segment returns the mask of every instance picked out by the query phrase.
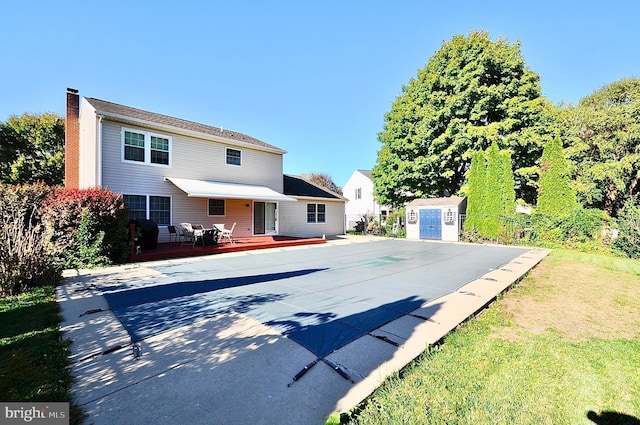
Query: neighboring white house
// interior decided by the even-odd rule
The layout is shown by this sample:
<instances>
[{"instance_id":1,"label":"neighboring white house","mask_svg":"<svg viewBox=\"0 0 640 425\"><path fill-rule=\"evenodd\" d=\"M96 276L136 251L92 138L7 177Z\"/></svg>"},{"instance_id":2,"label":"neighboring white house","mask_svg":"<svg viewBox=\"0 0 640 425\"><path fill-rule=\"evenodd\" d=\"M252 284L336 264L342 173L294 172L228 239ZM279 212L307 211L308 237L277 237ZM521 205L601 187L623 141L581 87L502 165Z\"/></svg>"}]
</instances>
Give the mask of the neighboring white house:
<instances>
[{"instance_id":1,"label":"neighboring white house","mask_svg":"<svg viewBox=\"0 0 640 425\"><path fill-rule=\"evenodd\" d=\"M344 207L346 200L330 191L283 173L284 150L244 134L92 98L79 97L77 90L69 89L67 93L67 107L65 145L65 186L69 188L105 187L122 195L132 218L146 218L158 223L160 230L159 243L168 240L167 226L183 222L197 223L205 225L222 224L229 228L236 222L234 236L284 235L301 237L344 234ZM288 194L286 182L294 178L298 183Z\"/></svg>"},{"instance_id":2,"label":"neighboring white house","mask_svg":"<svg viewBox=\"0 0 640 425\"><path fill-rule=\"evenodd\" d=\"M459 241L460 223L460 215L466 213L466 198L462 197L449 197L442 198L415 199L406 205L406 235L407 239L425 239L451 241Z\"/></svg>"},{"instance_id":3,"label":"neighboring white house","mask_svg":"<svg viewBox=\"0 0 640 425\"><path fill-rule=\"evenodd\" d=\"M384 221L389 213L391 207L379 205L375 200L374 195L374 185L371 176L371 170L355 170L343 188L343 195L348 201L345 207L345 217L346 229L353 229L358 221L360 221L365 214L370 214L379 220Z\"/></svg>"}]
</instances>

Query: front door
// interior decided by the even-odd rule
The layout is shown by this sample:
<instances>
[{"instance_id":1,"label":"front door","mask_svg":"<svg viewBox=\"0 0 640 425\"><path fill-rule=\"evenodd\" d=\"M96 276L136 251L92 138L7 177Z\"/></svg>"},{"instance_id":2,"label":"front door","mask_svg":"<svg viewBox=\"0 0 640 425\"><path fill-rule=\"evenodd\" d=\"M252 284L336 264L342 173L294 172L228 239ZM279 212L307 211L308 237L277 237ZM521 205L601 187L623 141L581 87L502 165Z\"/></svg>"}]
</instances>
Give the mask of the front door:
<instances>
[{"instance_id":1,"label":"front door","mask_svg":"<svg viewBox=\"0 0 640 425\"><path fill-rule=\"evenodd\" d=\"M254 202L254 234L259 235L273 235L277 234L277 204L270 202Z\"/></svg>"},{"instance_id":2,"label":"front door","mask_svg":"<svg viewBox=\"0 0 640 425\"><path fill-rule=\"evenodd\" d=\"M439 240L442 238L441 233L441 209L420 209L419 224L420 239L432 239Z\"/></svg>"}]
</instances>

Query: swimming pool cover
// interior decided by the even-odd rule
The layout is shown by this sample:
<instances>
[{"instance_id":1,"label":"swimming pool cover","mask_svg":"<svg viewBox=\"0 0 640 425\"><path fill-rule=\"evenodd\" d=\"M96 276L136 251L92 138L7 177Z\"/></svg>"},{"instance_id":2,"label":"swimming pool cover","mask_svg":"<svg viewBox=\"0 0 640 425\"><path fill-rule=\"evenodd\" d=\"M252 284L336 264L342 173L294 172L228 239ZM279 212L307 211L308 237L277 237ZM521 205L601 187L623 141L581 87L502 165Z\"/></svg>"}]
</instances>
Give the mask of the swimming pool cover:
<instances>
[{"instance_id":1,"label":"swimming pool cover","mask_svg":"<svg viewBox=\"0 0 640 425\"><path fill-rule=\"evenodd\" d=\"M203 319L230 312L245 314L275 329L320 357L324 357L335 350L420 307L424 304L454 291L465 284L527 252L525 248L384 240L369 244L322 245L305 249L254 254L231 257L213 256L196 264L155 266L167 279L103 294L110 307L128 331L133 342ZM211 278L191 280L192 275L210 275Z\"/></svg>"}]
</instances>

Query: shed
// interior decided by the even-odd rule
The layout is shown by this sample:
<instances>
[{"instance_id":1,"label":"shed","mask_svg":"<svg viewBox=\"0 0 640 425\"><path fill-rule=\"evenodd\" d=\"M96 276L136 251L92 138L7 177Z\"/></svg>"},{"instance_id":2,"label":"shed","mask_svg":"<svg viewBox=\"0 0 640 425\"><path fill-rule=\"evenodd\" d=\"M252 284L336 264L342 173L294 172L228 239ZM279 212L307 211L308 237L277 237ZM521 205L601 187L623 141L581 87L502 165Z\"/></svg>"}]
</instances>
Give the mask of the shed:
<instances>
[{"instance_id":1,"label":"shed","mask_svg":"<svg viewBox=\"0 0 640 425\"><path fill-rule=\"evenodd\" d=\"M465 197L447 197L445 198L438 198L416 199L406 205L406 235L407 239L424 239L450 241L459 241L460 227L460 215L466 214L466 206L467 202Z\"/></svg>"}]
</instances>

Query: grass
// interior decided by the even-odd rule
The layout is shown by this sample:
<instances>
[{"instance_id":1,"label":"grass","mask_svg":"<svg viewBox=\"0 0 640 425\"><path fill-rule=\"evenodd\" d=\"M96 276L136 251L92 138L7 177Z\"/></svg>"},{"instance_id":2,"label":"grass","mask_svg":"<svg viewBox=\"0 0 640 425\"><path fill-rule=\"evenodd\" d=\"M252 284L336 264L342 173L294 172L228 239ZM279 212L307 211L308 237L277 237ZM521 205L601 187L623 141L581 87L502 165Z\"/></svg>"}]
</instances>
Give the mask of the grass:
<instances>
[{"instance_id":1,"label":"grass","mask_svg":"<svg viewBox=\"0 0 640 425\"><path fill-rule=\"evenodd\" d=\"M443 345L429 350L400 373L389 379L350 416L350 424L479 424L483 423L516 424L592 424L624 423L637 424L640 417L640 280L640 262L632 260L566 251L555 251L515 288L488 309L447 337Z\"/></svg>"},{"instance_id":2,"label":"grass","mask_svg":"<svg viewBox=\"0 0 640 425\"><path fill-rule=\"evenodd\" d=\"M72 400L68 391L72 381L68 367L68 351L69 341L64 339L59 327L60 319L60 309L56 302L53 287L41 287L17 296L0 298L0 401L39 401L62 402ZM71 423L79 423L81 415L80 408L71 405Z\"/></svg>"}]
</instances>

